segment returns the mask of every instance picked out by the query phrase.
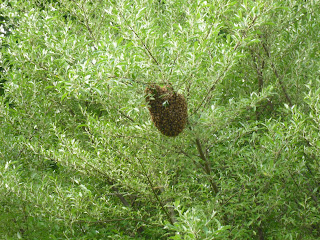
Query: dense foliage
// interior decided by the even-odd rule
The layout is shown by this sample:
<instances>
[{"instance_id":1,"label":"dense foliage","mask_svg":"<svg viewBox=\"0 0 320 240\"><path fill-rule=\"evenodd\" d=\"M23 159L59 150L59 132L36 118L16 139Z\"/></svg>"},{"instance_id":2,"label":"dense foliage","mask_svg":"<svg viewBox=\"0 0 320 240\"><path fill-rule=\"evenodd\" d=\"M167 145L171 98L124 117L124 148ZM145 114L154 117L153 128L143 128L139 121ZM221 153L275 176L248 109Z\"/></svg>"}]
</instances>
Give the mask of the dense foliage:
<instances>
[{"instance_id":1,"label":"dense foliage","mask_svg":"<svg viewBox=\"0 0 320 240\"><path fill-rule=\"evenodd\" d=\"M320 239L320 115L320 48L319 43L320 21L320 0L241 0L184 1L174 0L4 0L0 5L0 230L2 239L261 239ZM164 137L151 122L145 99L144 89L153 82L162 86L169 84L187 98L189 120L186 129L177 137Z\"/></svg>"}]
</instances>

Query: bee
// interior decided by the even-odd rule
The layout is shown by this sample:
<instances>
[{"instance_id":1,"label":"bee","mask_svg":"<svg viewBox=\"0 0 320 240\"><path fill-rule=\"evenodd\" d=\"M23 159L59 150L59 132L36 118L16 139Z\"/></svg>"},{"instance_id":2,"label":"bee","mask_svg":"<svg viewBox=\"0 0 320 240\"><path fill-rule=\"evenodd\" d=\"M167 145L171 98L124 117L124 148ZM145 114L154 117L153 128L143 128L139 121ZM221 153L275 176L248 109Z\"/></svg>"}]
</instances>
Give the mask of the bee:
<instances>
[{"instance_id":1,"label":"bee","mask_svg":"<svg viewBox=\"0 0 320 240\"><path fill-rule=\"evenodd\" d=\"M187 104L186 100L183 95L177 93L173 90L171 86L167 86L161 87L158 85L153 84L148 86L145 90L146 95L146 100L151 117L151 119L158 130L164 135L173 137L177 136L182 132L186 125L188 117L187 108Z\"/></svg>"}]
</instances>

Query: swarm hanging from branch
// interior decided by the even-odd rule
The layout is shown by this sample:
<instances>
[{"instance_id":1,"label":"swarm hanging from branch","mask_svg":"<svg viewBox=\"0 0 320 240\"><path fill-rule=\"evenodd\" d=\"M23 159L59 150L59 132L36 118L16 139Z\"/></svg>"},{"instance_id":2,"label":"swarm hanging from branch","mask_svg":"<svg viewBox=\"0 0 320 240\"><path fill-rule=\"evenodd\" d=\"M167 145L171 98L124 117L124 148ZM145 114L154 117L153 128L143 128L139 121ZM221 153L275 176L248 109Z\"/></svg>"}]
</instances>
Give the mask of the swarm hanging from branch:
<instances>
[{"instance_id":1,"label":"swarm hanging from branch","mask_svg":"<svg viewBox=\"0 0 320 240\"><path fill-rule=\"evenodd\" d=\"M187 107L187 103L183 95L174 92L171 86L159 87L161 86L153 84L148 86L145 90L146 95L146 99L152 120L159 131L166 136L170 136L173 137L178 135L182 132L185 127L188 118Z\"/></svg>"}]
</instances>

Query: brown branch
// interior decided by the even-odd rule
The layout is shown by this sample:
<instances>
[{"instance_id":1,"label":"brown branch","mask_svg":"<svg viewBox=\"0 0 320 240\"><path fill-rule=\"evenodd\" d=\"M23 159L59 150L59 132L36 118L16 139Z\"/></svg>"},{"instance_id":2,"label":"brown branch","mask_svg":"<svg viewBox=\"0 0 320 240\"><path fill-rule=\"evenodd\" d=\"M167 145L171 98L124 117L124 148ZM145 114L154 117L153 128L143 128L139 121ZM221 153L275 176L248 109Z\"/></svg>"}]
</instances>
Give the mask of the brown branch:
<instances>
[{"instance_id":1,"label":"brown branch","mask_svg":"<svg viewBox=\"0 0 320 240\"><path fill-rule=\"evenodd\" d=\"M96 224L102 224L115 222L126 221L132 221L145 222L147 222L141 219L125 218L120 218L118 219L113 219L99 220L95 221L79 220L75 221L75 223L79 223Z\"/></svg>"},{"instance_id":2,"label":"brown branch","mask_svg":"<svg viewBox=\"0 0 320 240\"><path fill-rule=\"evenodd\" d=\"M120 14L126 23L129 28L135 35L140 41L140 42L144 48L147 52L148 54L159 67L160 64L159 63L153 55L147 46L140 37L137 33L130 25L127 20L121 12Z\"/></svg>"},{"instance_id":3,"label":"brown branch","mask_svg":"<svg viewBox=\"0 0 320 240\"><path fill-rule=\"evenodd\" d=\"M280 77L273 63L271 63L271 65L276 76L277 77L283 92L286 98L289 103L289 106L292 107L293 105L291 100L287 92L283 82Z\"/></svg>"},{"instance_id":4,"label":"brown branch","mask_svg":"<svg viewBox=\"0 0 320 240\"><path fill-rule=\"evenodd\" d=\"M207 39L209 36L213 27L213 25L212 23L206 35L203 40L203 41Z\"/></svg>"},{"instance_id":5,"label":"brown branch","mask_svg":"<svg viewBox=\"0 0 320 240\"><path fill-rule=\"evenodd\" d=\"M82 23L87 29L91 38L93 39L94 43L96 43L96 40L95 35L94 35L89 23L89 18L88 20L87 14L83 6L78 4L77 1L73 0L72 0L81 11L82 9L83 14L84 22ZM76 13L74 13L77 17L81 21L79 17L78 17ZM94 45L93 47L96 49L98 48Z\"/></svg>"},{"instance_id":6,"label":"brown branch","mask_svg":"<svg viewBox=\"0 0 320 240\"><path fill-rule=\"evenodd\" d=\"M311 188L309 188L308 187L306 188L310 193L310 195L313 200L318 207L318 199L314 194L314 193ZM301 189L299 185L296 181L292 172L289 169L287 170L291 178L297 187L300 191L303 191L303 189ZM307 182L307 186L308 184L309 186L310 187L310 186Z\"/></svg>"},{"instance_id":7,"label":"brown branch","mask_svg":"<svg viewBox=\"0 0 320 240\"><path fill-rule=\"evenodd\" d=\"M136 121L129 116L124 113L120 110L117 111L123 116L128 119L132 122L134 122Z\"/></svg>"},{"instance_id":8,"label":"brown branch","mask_svg":"<svg viewBox=\"0 0 320 240\"><path fill-rule=\"evenodd\" d=\"M210 164L205 155L202 149L200 141L197 137L196 139L196 144L198 151L200 155L200 158L203 160L204 164L204 168L205 172L209 177L209 179L211 186L215 193L216 195L219 191L217 185L213 180L211 177L211 169Z\"/></svg>"},{"instance_id":9,"label":"brown branch","mask_svg":"<svg viewBox=\"0 0 320 240\"><path fill-rule=\"evenodd\" d=\"M168 221L169 219L170 224L174 225L174 224L176 221L174 216L174 212L167 207L167 209L165 206L158 196L157 189L153 184L142 162L139 158L136 158L138 161L141 167L143 173L146 178L149 185L157 202L158 202L161 208L167 217ZM169 212L170 210L170 214Z\"/></svg>"},{"instance_id":10,"label":"brown branch","mask_svg":"<svg viewBox=\"0 0 320 240\"><path fill-rule=\"evenodd\" d=\"M227 205L228 203L233 197L242 193L246 186L244 185L242 185L241 189L233 194L225 201L221 203L221 205L222 207Z\"/></svg>"},{"instance_id":11,"label":"brown branch","mask_svg":"<svg viewBox=\"0 0 320 240\"><path fill-rule=\"evenodd\" d=\"M196 109L197 110L194 110L192 114L190 115L192 115L196 114L205 102L209 101L211 97L210 96L211 92L215 89L217 83L221 80L223 76L227 71L229 68L231 64L230 62L229 62L224 70L218 77L214 82L210 89L208 91L203 99Z\"/></svg>"},{"instance_id":12,"label":"brown branch","mask_svg":"<svg viewBox=\"0 0 320 240\"><path fill-rule=\"evenodd\" d=\"M90 167L101 175L104 176L104 179L108 184L111 188L111 189L114 193L117 196L124 206L129 207L130 207L130 205L124 197L124 195L119 192L118 188L114 186L115 184L115 183L106 173L102 172L102 171L91 164L90 165L87 161L86 165ZM86 169L84 168L83 168L84 170Z\"/></svg>"},{"instance_id":13,"label":"brown branch","mask_svg":"<svg viewBox=\"0 0 320 240\"><path fill-rule=\"evenodd\" d=\"M258 83L259 93L262 91L264 83L263 77L263 73L262 71L264 67L264 60L262 59L261 67L259 66L258 61L252 49L250 49L252 57L254 64L258 79ZM260 64L260 61L259 62Z\"/></svg>"},{"instance_id":14,"label":"brown branch","mask_svg":"<svg viewBox=\"0 0 320 240\"><path fill-rule=\"evenodd\" d=\"M282 90L288 102L290 107L294 106L293 105L291 99L288 94L285 87L283 82L281 78L278 73L277 68L276 70L275 66L271 60L271 65L272 69L280 84ZM269 59L271 59L271 55L265 43L262 44L264 50L266 53Z\"/></svg>"},{"instance_id":15,"label":"brown branch","mask_svg":"<svg viewBox=\"0 0 320 240\"><path fill-rule=\"evenodd\" d=\"M255 70L256 70L258 81L258 89L259 93L261 93L263 88L264 82L263 75L264 63L264 59L261 59L260 55L259 54L255 54L253 50L251 49L249 49L251 53L252 58L254 65ZM257 107L257 110L255 111L256 115L256 119L259 120L260 118L261 111L259 111L260 107ZM268 104L270 104L270 100L268 100ZM264 110L265 106L264 108L261 110Z\"/></svg>"},{"instance_id":16,"label":"brown branch","mask_svg":"<svg viewBox=\"0 0 320 240\"><path fill-rule=\"evenodd\" d=\"M229 69L231 65L231 61L229 59L228 62L223 71L219 74L217 78L212 85L201 102L191 115L193 115L197 113L202 106L206 103L212 98L211 93L215 88L217 83L222 79L224 75ZM255 16L250 24L239 41L237 43L234 48L233 47L232 53L236 51L240 46L243 39L244 38L247 36L247 31L252 28L254 24L258 17L259 16Z\"/></svg>"},{"instance_id":17,"label":"brown branch","mask_svg":"<svg viewBox=\"0 0 320 240\"><path fill-rule=\"evenodd\" d=\"M108 184L111 188L111 189L119 199L122 203L124 206L129 207L130 205L124 197L124 195L120 193L117 187L115 187L115 181L114 181L105 173L93 165L87 162L86 161L86 166L88 166L92 169L99 173ZM93 135L87 127L86 132L88 133L92 143L94 144L94 137ZM70 112L70 114L74 117L75 115L72 110L72 109L69 108ZM84 171L89 172L85 169L86 168L79 165L76 167L79 167L83 169ZM62 108L63 106L59 101L58 103ZM58 162L57 160L56 162Z\"/></svg>"},{"instance_id":18,"label":"brown branch","mask_svg":"<svg viewBox=\"0 0 320 240\"><path fill-rule=\"evenodd\" d=\"M130 25L127 26L130 28L130 29L136 36L140 41L143 46L148 53L149 55L159 67L160 64L159 63L153 55L149 49L146 45L142 40L140 37Z\"/></svg>"}]
</instances>

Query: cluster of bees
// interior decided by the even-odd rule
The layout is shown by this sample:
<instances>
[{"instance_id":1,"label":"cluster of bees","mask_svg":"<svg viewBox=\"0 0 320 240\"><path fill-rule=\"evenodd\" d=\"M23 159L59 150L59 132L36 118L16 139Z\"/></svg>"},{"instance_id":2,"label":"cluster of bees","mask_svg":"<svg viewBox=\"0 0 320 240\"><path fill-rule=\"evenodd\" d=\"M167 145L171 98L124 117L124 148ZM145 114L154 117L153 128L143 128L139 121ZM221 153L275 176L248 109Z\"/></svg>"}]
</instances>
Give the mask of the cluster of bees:
<instances>
[{"instance_id":1,"label":"cluster of bees","mask_svg":"<svg viewBox=\"0 0 320 240\"><path fill-rule=\"evenodd\" d=\"M146 100L148 104L148 108L150 112L151 118L157 129L164 135L173 137L178 135L182 132L186 125L188 117L187 108L187 103L183 95L174 92L171 86L167 86L161 87L158 85L153 84L148 86L145 90L146 96Z\"/></svg>"}]
</instances>

